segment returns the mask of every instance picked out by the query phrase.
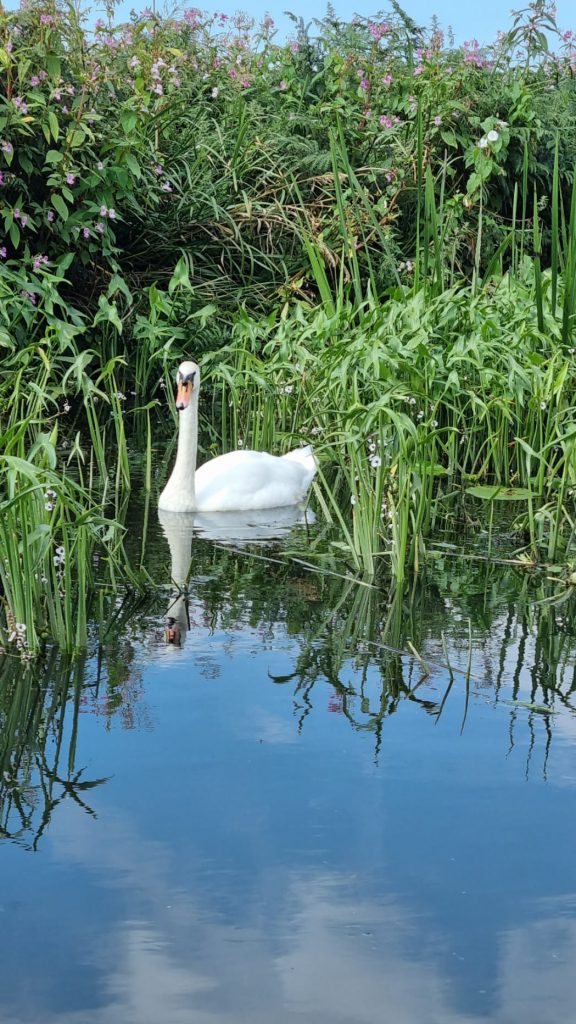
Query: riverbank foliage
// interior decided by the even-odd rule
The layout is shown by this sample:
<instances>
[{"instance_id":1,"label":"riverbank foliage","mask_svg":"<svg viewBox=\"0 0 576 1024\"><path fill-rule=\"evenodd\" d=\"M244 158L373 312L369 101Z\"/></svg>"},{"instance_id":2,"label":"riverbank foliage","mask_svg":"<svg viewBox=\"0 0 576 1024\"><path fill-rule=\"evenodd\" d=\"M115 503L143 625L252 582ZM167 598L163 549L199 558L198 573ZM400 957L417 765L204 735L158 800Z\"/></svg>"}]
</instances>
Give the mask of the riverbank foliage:
<instances>
[{"instance_id":1,"label":"riverbank foliage","mask_svg":"<svg viewBox=\"0 0 576 1024\"><path fill-rule=\"evenodd\" d=\"M272 19L205 14L193 8L165 20L147 10L124 25L83 20L73 4L33 0L14 13L0 10L0 370L0 563L5 640L32 651L48 636L67 647L82 646L95 565L102 553L112 584L129 572L122 548L121 507L132 482L127 436L146 441L146 487L153 493L151 435L163 432L156 406L182 354L200 357L205 365L206 450L246 443L279 451L297 438L314 442L322 463L316 499L325 519L339 530L329 549L357 572L372 574L383 559L399 581L426 557L426 540L450 517L469 519L504 496L520 501L519 537L529 558L570 558L574 537L574 319L576 308L576 38L558 29L547 0L534 0L492 46L459 45L436 24L420 28L394 1L388 14L341 23L332 14L308 27L295 17L293 38L278 43Z\"/></svg>"}]
</instances>

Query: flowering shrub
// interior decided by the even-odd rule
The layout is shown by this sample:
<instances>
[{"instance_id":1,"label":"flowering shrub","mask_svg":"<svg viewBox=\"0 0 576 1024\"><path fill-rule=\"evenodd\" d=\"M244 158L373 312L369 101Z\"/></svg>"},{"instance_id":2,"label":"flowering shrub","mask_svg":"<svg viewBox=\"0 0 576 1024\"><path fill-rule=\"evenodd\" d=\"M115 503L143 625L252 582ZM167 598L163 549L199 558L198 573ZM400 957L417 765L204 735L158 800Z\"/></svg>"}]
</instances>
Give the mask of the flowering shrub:
<instances>
[{"instance_id":1,"label":"flowering shrub","mask_svg":"<svg viewBox=\"0 0 576 1024\"><path fill-rule=\"evenodd\" d=\"M146 10L122 26L100 20L91 34L68 8L64 16L55 0L29 0L16 12L0 14L0 214L4 228L0 259L18 279L17 316L5 316L6 330L18 332L26 307L44 300L42 282L58 268L62 318L89 323L112 280L126 279L137 302L145 286L171 272L183 252L189 265L186 311L211 299L219 305L269 303L272 297L311 296L317 283L310 274L310 242L330 273L385 287L414 260L416 218L426 172L451 212L444 239L452 266L465 276L472 271L480 207L492 237L485 263L509 229L514 188L528 154L528 188L550 195L554 142L560 130L561 178L567 182L576 158L575 135L561 132L569 122L575 94L576 47L571 32L559 33L546 0L535 0L490 49L471 39L458 49L435 25L426 33L399 11L382 21L356 18L349 24L325 23L314 39L296 22L295 37L281 46L275 41L273 20L185 10L180 19L163 19ZM557 35L559 52L551 55L543 27Z\"/></svg>"}]
</instances>

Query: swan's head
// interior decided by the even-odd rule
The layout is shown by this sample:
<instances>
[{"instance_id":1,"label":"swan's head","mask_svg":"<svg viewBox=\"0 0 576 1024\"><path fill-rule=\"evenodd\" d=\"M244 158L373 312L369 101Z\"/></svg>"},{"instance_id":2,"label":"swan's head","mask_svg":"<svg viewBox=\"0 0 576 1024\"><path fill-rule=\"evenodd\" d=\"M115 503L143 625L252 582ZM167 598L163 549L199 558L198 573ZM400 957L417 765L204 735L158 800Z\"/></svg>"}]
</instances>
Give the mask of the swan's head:
<instances>
[{"instance_id":1,"label":"swan's head","mask_svg":"<svg viewBox=\"0 0 576 1024\"><path fill-rule=\"evenodd\" d=\"M176 405L178 411L183 411L188 407L192 393L198 391L200 384L200 371L198 365L192 361L184 361L179 367L177 372L176 379L177 388Z\"/></svg>"}]
</instances>

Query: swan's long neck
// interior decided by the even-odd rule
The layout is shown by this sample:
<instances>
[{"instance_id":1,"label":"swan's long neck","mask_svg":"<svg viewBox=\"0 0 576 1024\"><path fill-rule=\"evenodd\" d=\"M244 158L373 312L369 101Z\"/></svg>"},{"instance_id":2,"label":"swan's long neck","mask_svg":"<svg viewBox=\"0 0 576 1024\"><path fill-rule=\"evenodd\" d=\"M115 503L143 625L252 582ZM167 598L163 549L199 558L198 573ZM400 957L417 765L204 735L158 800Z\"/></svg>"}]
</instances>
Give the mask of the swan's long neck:
<instances>
[{"instance_id":1,"label":"swan's long neck","mask_svg":"<svg viewBox=\"0 0 576 1024\"><path fill-rule=\"evenodd\" d=\"M195 476L197 456L198 422L198 389L194 389L187 408L179 413L179 426L177 454L173 470L166 490L170 490L171 495L177 496L182 507L193 509L195 505Z\"/></svg>"}]
</instances>

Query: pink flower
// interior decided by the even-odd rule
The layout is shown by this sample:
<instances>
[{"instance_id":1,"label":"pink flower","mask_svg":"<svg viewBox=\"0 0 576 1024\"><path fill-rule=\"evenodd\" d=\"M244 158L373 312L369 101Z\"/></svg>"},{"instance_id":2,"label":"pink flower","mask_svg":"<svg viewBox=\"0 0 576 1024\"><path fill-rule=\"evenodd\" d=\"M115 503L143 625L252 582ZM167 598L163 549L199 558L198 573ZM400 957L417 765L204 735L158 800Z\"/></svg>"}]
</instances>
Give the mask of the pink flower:
<instances>
[{"instance_id":1,"label":"pink flower","mask_svg":"<svg viewBox=\"0 0 576 1024\"><path fill-rule=\"evenodd\" d=\"M414 68L414 74L415 76L420 75L423 73L424 69L423 65L418 65L418 66Z\"/></svg>"},{"instance_id":2,"label":"pink flower","mask_svg":"<svg viewBox=\"0 0 576 1024\"><path fill-rule=\"evenodd\" d=\"M362 78L360 82L360 88L365 91L369 91L370 84L368 80L364 78Z\"/></svg>"},{"instance_id":3,"label":"pink flower","mask_svg":"<svg viewBox=\"0 0 576 1024\"><path fill-rule=\"evenodd\" d=\"M8 141L3 141L1 145L2 151L7 155L11 155L13 152L13 148L12 144Z\"/></svg>"},{"instance_id":4,"label":"pink flower","mask_svg":"<svg viewBox=\"0 0 576 1024\"><path fill-rule=\"evenodd\" d=\"M108 213L108 217L113 220L116 219L116 212L114 208L109 208Z\"/></svg>"},{"instance_id":5,"label":"pink flower","mask_svg":"<svg viewBox=\"0 0 576 1024\"><path fill-rule=\"evenodd\" d=\"M5 259L6 259L7 255L7 250L5 246L1 246L3 247L0 247L0 258Z\"/></svg>"},{"instance_id":6,"label":"pink flower","mask_svg":"<svg viewBox=\"0 0 576 1024\"><path fill-rule=\"evenodd\" d=\"M161 96L163 95L163 87L161 83L157 82L153 87L152 91L158 95Z\"/></svg>"},{"instance_id":7,"label":"pink flower","mask_svg":"<svg viewBox=\"0 0 576 1024\"><path fill-rule=\"evenodd\" d=\"M21 212L19 208L14 208L13 212L13 216L16 220L20 219L21 215Z\"/></svg>"},{"instance_id":8,"label":"pink flower","mask_svg":"<svg viewBox=\"0 0 576 1024\"><path fill-rule=\"evenodd\" d=\"M28 216L25 214L21 214L20 221L22 229L23 228L25 228L27 224L28 220Z\"/></svg>"},{"instance_id":9,"label":"pink flower","mask_svg":"<svg viewBox=\"0 0 576 1024\"><path fill-rule=\"evenodd\" d=\"M21 97L17 96L13 98L14 106L19 110L22 115L26 115L28 113L28 109L27 105Z\"/></svg>"},{"instance_id":10,"label":"pink flower","mask_svg":"<svg viewBox=\"0 0 576 1024\"><path fill-rule=\"evenodd\" d=\"M48 210L47 215L47 219L50 223L54 222L55 216L55 215L54 211L50 210Z\"/></svg>"},{"instance_id":11,"label":"pink flower","mask_svg":"<svg viewBox=\"0 0 576 1024\"><path fill-rule=\"evenodd\" d=\"M233 80L235 80L238 76L236 69L232 67L229 71L228 73L229 77Z\"/></svg>"},{"instance_id":12,"label":"pink flower","mask_svg":"<svg viewBox=\"0 0 576 1024\"><path fill-rule=\"evenodd\" d=\"M53 91L53 98L58 101L60 101L62 96L62 94L61 89L58 88Z\"/></svg>"},{"instance_id":13,"label":"pink flower","mask_svg":"<svg viewBox=\"0 0 576 1024\"><path fill-rule=\"evenodd\" d=\"M440 115L438 115L434 117L434 125L439 127L442 123L442 119Z\"/></svg>"},{"instance_id":14,"label":"pink flower","mask_svg":"<svg viewBox=\"0 0 576 1024\"><path fill-rule=\"evenodd\" d=\"M0 187L4 185L4 176L2 172L0 172Z\"/></svg>"},{"instance_id":15,"label":"pink flower","mask_svg":"<svg viewBox=\"0 0 576 1024\"><path fill-rule=\"evenodd\" d=\"M54 20L52 16L47 14L42 14L40 17L40 23L43 25L48 25L52 24Z\"/></svg>"},{"instance_id":16,"label":"pink flower","mask_svg":"<svg viewBox=\"0 0 576 1024\"><path fill-rule=\"evenodd\" d=\"M164 170L162 166L163 165L157 164L159 165L155 165L153 169L155 174L158 176L162 176L164 174Z\"/></svg>"},{"instance_id":17,"label":"pink flower","mask_svg":"<svg viewBox=\"0 0 576 1024\"><path fill-rule=\"evenodd\" d=\"M101 222L97 222L95 226L97 232L101 234L105 233L104 232L104 224Z\"/></svg>"},{"instance_id":18,"label":"pink flower","mask_svg":"<svg viewBox=\"0 0 576 1024\"><path fill-rule=\"evenodd\" d=\"M33 75L30 80L30 83L32 87L37 87L40 83L40 79L37 75Z\"/></svg>"},{"instance_id":19,"label":"pink flower","mask_svg":"<svg viewBox=\"0 0 576 1024\"><path fill-rule=\"evenodd\" d=\"M13 44L10 40L5 44L5 48L8 53L11 53L13 49Z\"/></svg>"},{"instance_id":20,"label":"pink flower","mask_svg":"<svg viewBox=\"0 0 576 1024\"><path fill-rule=\"evenodd\" d=\"M90 236L90 230L86 227L82 228L82 232L84 239L88 239Z\"/></svg>"},{"instance_id":21,"label":"pink flower","mask_svg":"<svg viewBox=\"0 0 576 1024\"><path fill-rule=\"evenodd\" d=\"M392 84L393 80L393 76L389 73L384 76L382 80L384 85L388 85Z\"/></svg>"},{"instance_id":22,"label":"pink flower","mask_svg":"<svg viewBox=\"0 0 576 1024\"><path fill-rule=\"evenodd\" d=\"M296 41L292 41L288 44L290 49L293 54L297 54L299 52L300 46L299 48L299 43Z\"/></svg>"},{"instance_id":23,"label":"pink flower","mask_svg":"<svg viewBox=\"0 0 576 1024\"><path fill-rule=\"evenodd\" d=\"M71 186L75 185L76 178L74 174L70 172L66 175L66 183Z\"/></svg>"},{"instance_id":24,"label":"pink flower","mask_svg":"<svg viewBox=\"0 0 576 1024\"><path fill-rule=\"evenodd\" d=\"M33 266L33 270L39 270L42 265L46 265L49 261L47 256L39 254L34 257Z\"/></svg>"},{"instance_id":25,"label":"pink flower","mask_svg":"<svg viewBox=\"0 0 576 1024\"><path fill-rule=\"evenodd\" d=\"M286 81L285 80L281 80L279 84L279 87L280 91L285 91L288 89L288 85Z\"/></svg>"}]
</instances>

